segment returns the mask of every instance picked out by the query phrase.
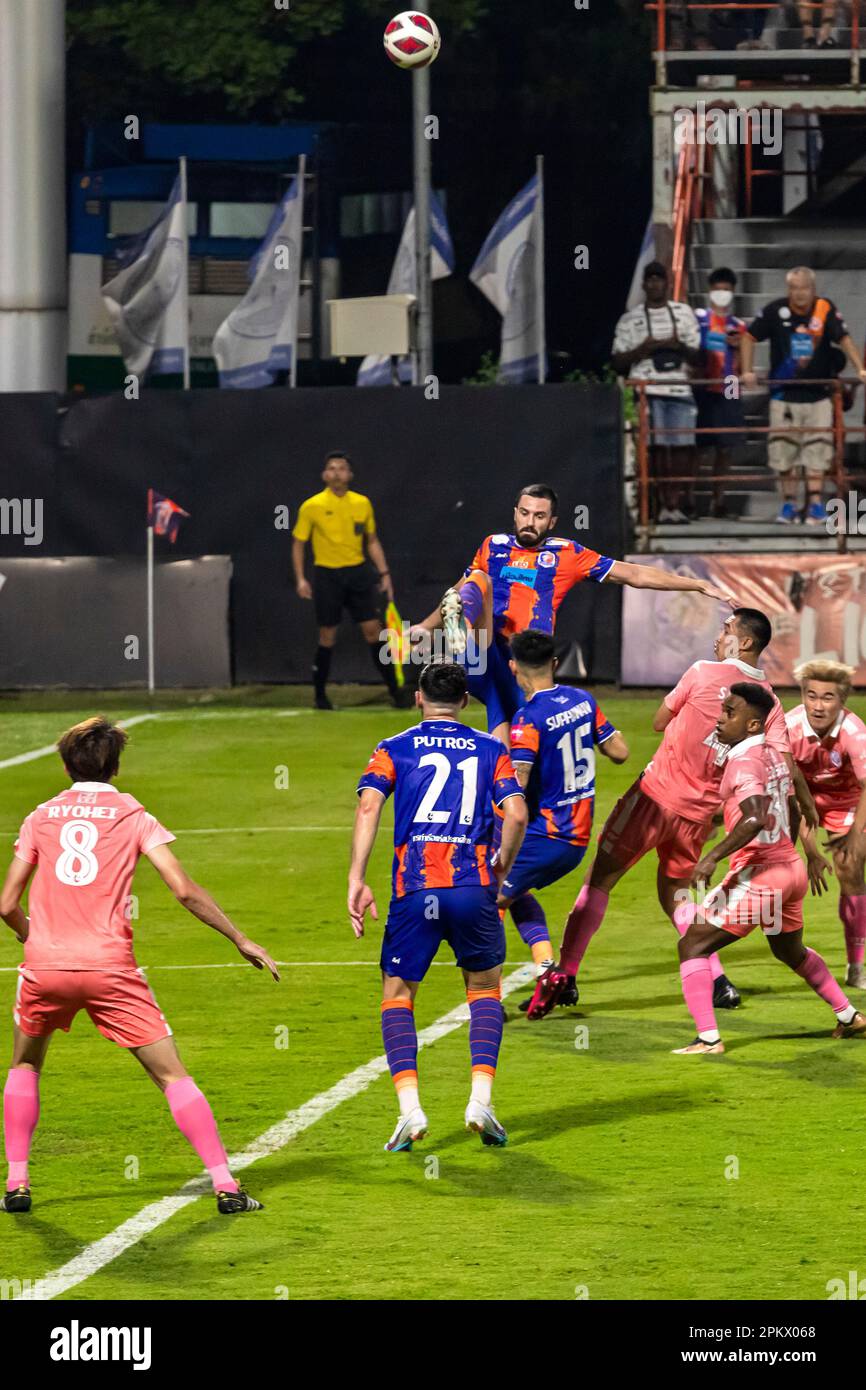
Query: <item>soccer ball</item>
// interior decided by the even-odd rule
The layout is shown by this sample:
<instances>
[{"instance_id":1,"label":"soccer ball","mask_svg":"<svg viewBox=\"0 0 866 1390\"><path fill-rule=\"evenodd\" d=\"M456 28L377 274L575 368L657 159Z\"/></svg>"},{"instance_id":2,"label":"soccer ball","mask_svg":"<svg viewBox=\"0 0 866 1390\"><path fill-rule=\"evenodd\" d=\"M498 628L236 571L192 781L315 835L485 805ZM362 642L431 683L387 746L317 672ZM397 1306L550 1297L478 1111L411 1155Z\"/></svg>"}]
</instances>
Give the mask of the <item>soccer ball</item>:
<instances>
[{"instance_id":1,"label":"soccer ball","mask_svg":"<svg viewBox=\"0 0 866 1390\"><path fill-rule=\"evenodd\" d=\"M404 69L413 69L429 65L438 56L441 40L437 24L428 16L419 12L410 11L398 14L390 21L385 30L383 42L387 56L398 66Z\"/></svg>"}]
</instances>

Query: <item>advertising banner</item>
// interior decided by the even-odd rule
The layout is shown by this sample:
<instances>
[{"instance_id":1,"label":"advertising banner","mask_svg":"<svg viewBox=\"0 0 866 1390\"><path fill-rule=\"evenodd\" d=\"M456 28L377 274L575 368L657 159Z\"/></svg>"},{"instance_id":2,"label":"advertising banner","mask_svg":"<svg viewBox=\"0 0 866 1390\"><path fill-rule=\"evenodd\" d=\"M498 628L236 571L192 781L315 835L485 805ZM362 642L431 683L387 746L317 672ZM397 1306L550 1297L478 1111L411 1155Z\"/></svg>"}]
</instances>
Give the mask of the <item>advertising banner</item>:
<instances>
[{"instance_id":1,"label":"advertising banner","mask_svg":"<svg viewBox=\"0 0 866 1390\"><path fill-rule=\"evenodd\" d=\"M733 592L740 606L756 608L766 613L773 626L773 639L761 662L769 681L782 686L795 684L793 670L800 662L819 656L843 661L856 669L856 686L866 686L866 567L863 555L803 554L770 554L635 556L628 558L676 573L706 579ZM690 664L699 659L713 659L713 645L724 615L721 605L698 594L624 588L620 679L624 685L673 686Z\"/></svg>"}]
</instances>

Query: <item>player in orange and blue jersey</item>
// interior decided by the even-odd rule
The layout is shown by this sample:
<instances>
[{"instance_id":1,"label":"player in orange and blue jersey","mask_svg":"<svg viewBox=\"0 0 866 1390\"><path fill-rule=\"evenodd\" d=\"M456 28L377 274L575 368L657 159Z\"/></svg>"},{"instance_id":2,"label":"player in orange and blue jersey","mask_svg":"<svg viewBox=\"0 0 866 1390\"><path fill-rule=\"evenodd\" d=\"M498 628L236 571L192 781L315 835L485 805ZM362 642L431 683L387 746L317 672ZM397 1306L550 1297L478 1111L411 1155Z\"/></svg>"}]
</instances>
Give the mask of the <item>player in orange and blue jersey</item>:
<instances>
[{"instance_id":1,"label":"player in orange and blue jersey","mask_svg":"<svg viewBox=\"0 0 866 1390\"><path fill-rule=\"evenodd\" d=\"M511 670L526 698L511 728L512 760L519 783L525 788L530 818L523 844L512 869L500 885L499 910L508 909L536 964L546 970L553 953L544 910L531 891L545 888L579 867L590 840L594 810L596 747L615 764L628 758L628 745L586 690L555 683L555 648L552 636L541 632L528 631L516 634L511 643ZM577 987L558 999L559 1004L577 1003Z\"/></svg>"},{"instance_id":2,"label":"player in orange and blue jersey","mask_svg":"<svg viewBox=\"0 0 866 1390\"><path fill-rule=\"evenodd\" d=\"M505 957L505 933L496 904L498 886L513 866L528 819L524 796L505 746L493 737L459 723L459 714L468 702L466 671L454 663L427 664L421 674L415 703L423 710L422 723L378 744L360 780L348 889L349 915L356 937L363 935L366 910L378 919L374 895L364 880L385 800L394 793L393 893L385 928L380 962L383 976L382 1029L385 1048L400 1107L400 1118L385 1150L407 1150L427 1132L428 1123L419 1101L414 997L443 940L449 943L464 974L470 1011L471 1093L464 1121L488 1145L503 1145L508 1139L492 1108L492 1088L502 1036L501 967ZM494 805L503 808L503 826L498 852L494 847Z\"/></svg>"},{"instance_id":3,"label":"player in orange and blue jersey","mask_svg":"<svg viewBox=\"0 0 866 1390\"><path fill-rule=\"evenodd\" d=\"M521 691L509 667L509 641L516 632L529 629L553 634L557 611L568 590L585 580L626 584L632 587L700 592L709 597L732 603L732 597L704 581L633 563L614 560L576 542L552 535L557 522L558 500L556 492L546 484L534 484L522 489L515 502L513 533L487 536L457 586L447 591L438 609L409 631L413 641L423 641L436 627L444 627L446 644L453 658L467 665L470 692L487 706L488 730L507 743L511 721L522 702Z\"/></svg>"}]
</instances>

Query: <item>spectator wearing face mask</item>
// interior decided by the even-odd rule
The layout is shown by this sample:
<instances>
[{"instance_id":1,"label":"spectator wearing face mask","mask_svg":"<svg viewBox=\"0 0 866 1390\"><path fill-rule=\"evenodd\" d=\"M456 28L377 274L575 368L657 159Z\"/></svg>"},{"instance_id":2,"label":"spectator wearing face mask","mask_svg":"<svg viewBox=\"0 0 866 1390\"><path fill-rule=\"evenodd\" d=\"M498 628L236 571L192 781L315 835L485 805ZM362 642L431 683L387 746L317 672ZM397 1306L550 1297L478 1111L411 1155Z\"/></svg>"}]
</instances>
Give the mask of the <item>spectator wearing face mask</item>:
<instances>
[{"instance_id":1,"label":"spectator wearing face mask","mask_svg":"<svg viewBox=\"0 0 866 1390\"><path fill-rule=\"evenodd\" d=\"M700 331L702 359L696 376L710 380L711 384L694 388L698 411L698 430L717 431L744 427L744 419L739 390L739 361L741 337L746 324L731 311L738 277L729 267L721 267L712 271L709 277L709 307L695 310ZM743 436L720 433L699 433L697 437L700 462L711 469L713 477L712 516L719 518L727 516L724 475L731 473L735 448Z\"/></svg>"}]
</instances>

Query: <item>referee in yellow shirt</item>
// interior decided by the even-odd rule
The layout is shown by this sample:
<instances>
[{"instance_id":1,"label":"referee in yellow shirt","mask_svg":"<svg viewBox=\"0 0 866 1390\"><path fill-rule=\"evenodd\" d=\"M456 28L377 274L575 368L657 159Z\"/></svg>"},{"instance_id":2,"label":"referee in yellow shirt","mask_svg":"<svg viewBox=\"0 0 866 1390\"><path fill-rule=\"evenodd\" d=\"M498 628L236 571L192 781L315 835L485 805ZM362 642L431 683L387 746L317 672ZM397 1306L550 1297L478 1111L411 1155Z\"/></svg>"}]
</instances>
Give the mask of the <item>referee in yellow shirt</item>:
<instances>
[{"instance_id":1,"label":"referee in yellow shirt","mask_svg":"<svg viewBox=\"0 0 866 1390\"><path fill-rule=\"evenodd\" d=\"M333 710L326 689L332 654L344 607L361 629L379 678L384 681L396 706L401 706L412 697L398 688L393 665L380 662L381 594L393 600L393 588L383 548L376 534L374 511L368 498L350 489L353 473L348 456L342 450L327 454L322 477L326 487L302 503L294 530L292 556L297 593L303 600L313 600L319 629L319 643L312 669L316 709ZM305 544L311 539L313 552L313 584L309 583L304 574Z\"/></svg>"}]
</instances>

